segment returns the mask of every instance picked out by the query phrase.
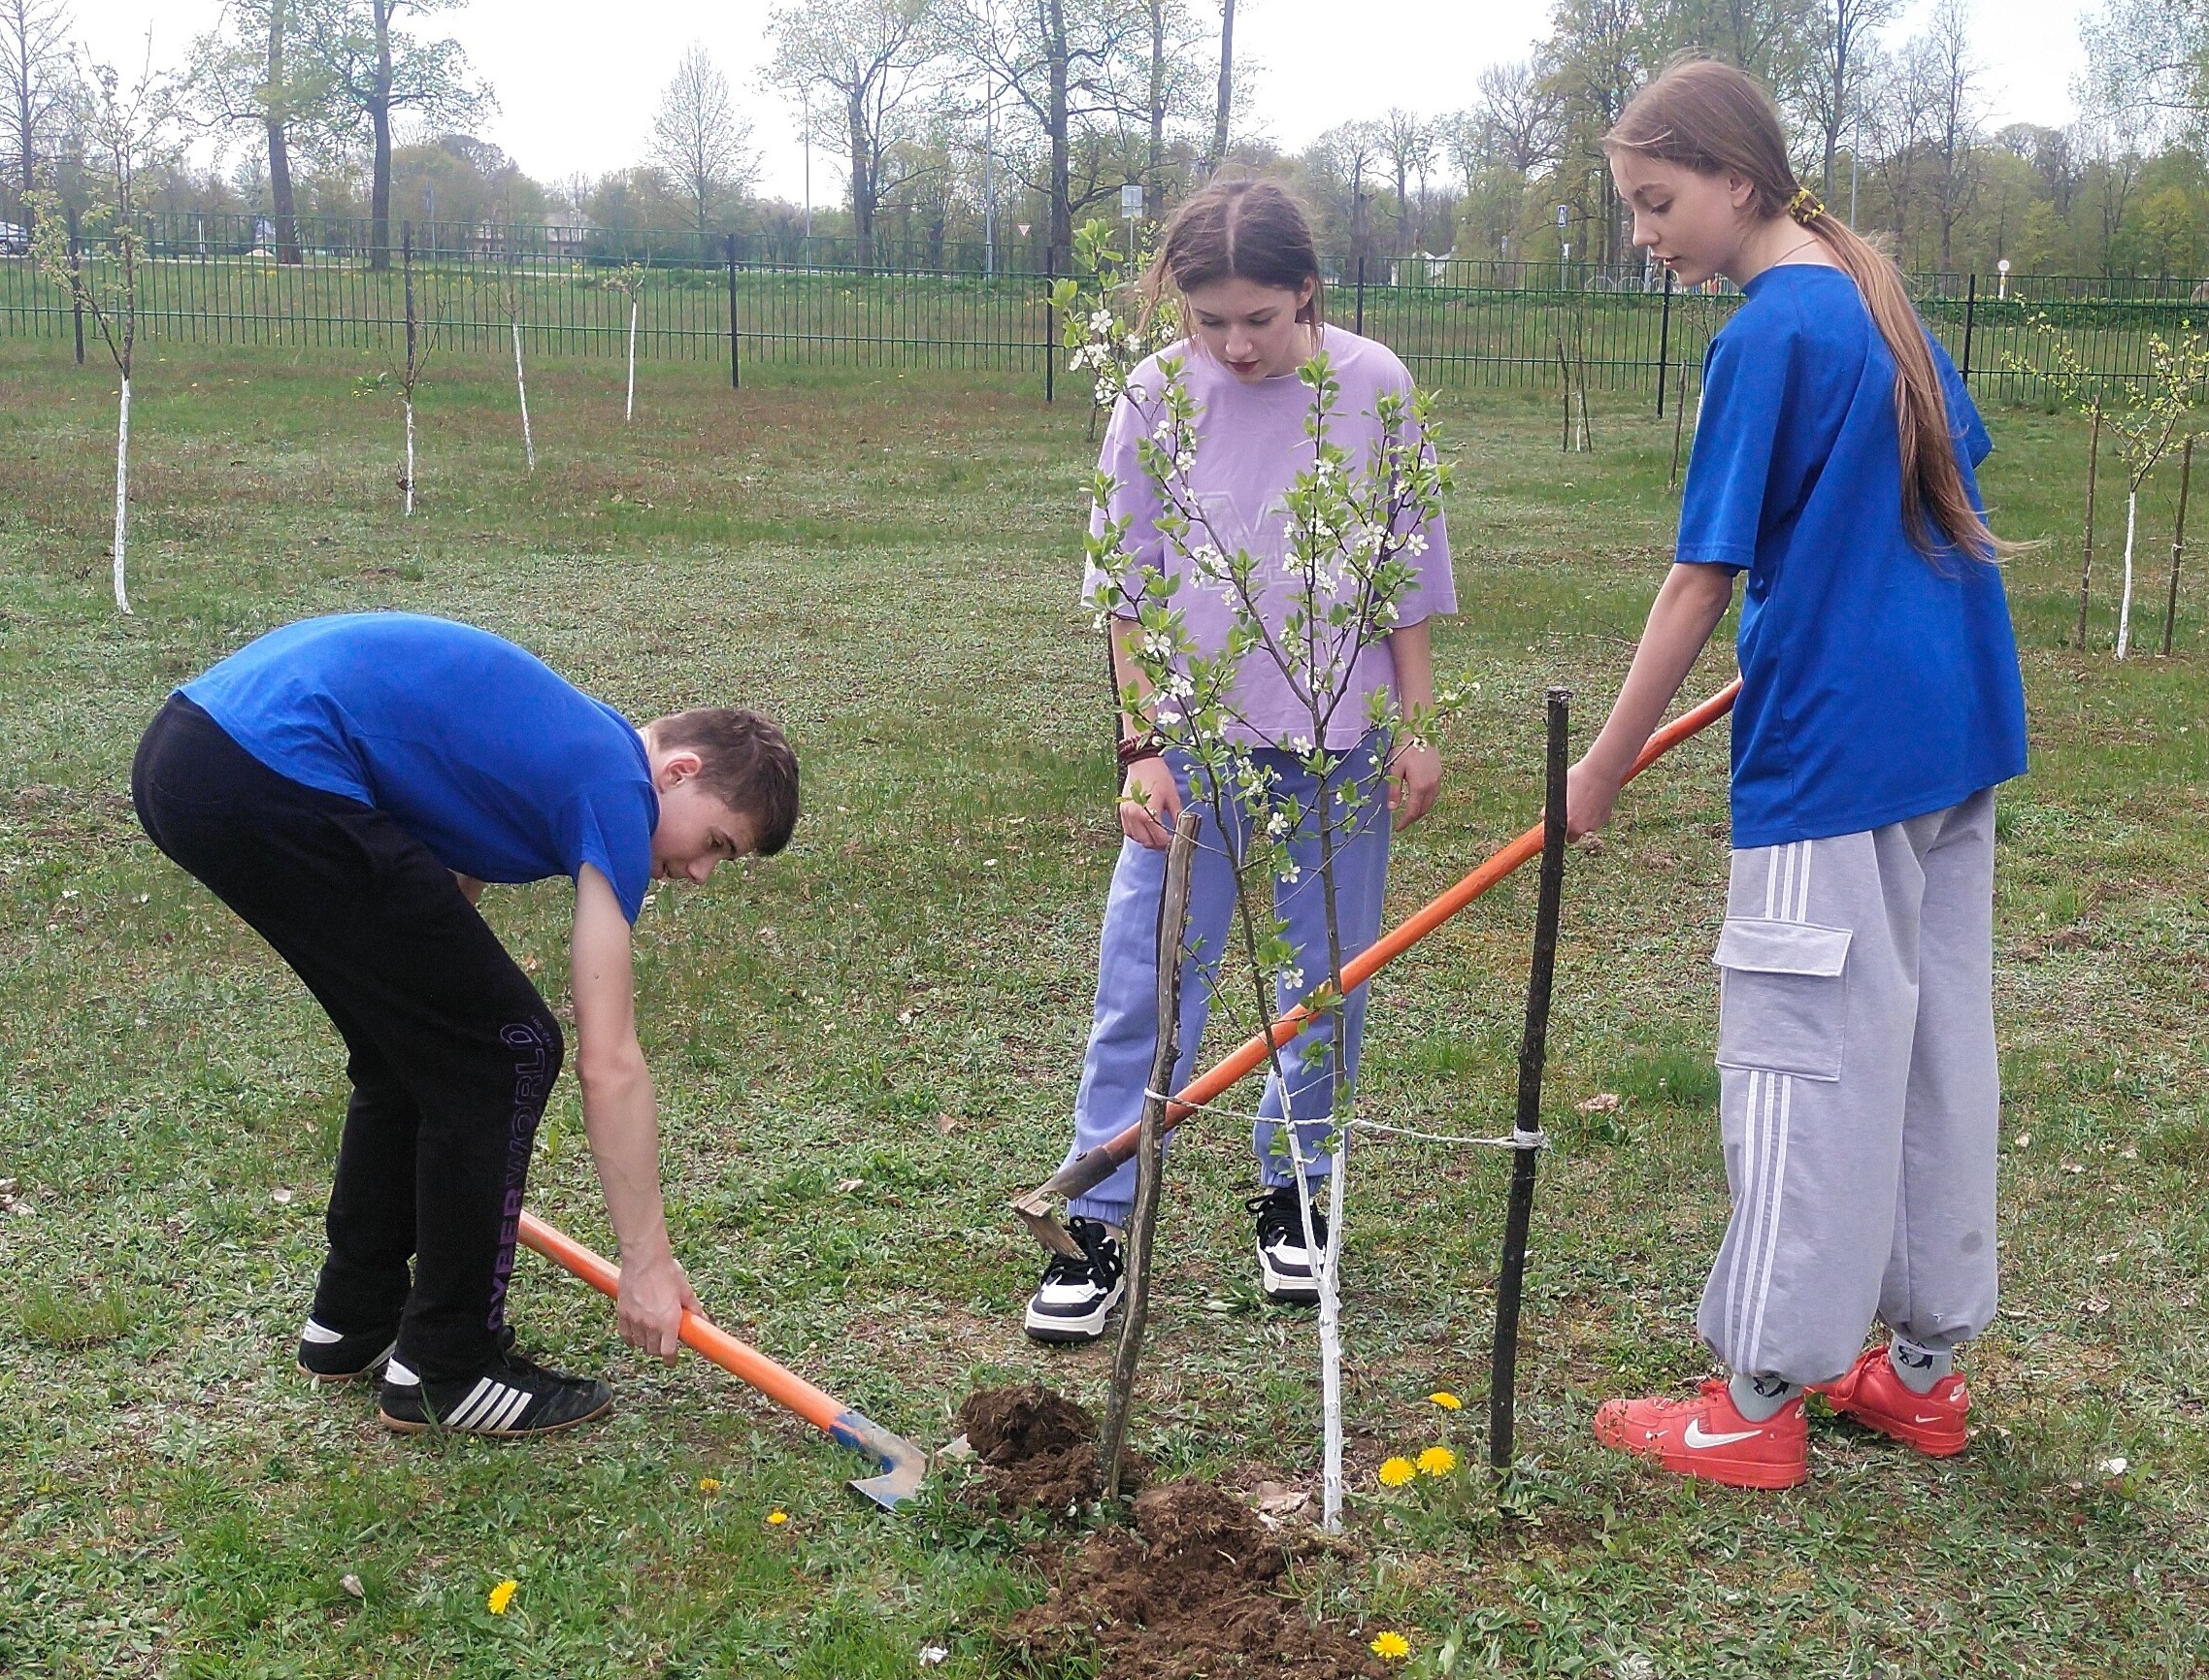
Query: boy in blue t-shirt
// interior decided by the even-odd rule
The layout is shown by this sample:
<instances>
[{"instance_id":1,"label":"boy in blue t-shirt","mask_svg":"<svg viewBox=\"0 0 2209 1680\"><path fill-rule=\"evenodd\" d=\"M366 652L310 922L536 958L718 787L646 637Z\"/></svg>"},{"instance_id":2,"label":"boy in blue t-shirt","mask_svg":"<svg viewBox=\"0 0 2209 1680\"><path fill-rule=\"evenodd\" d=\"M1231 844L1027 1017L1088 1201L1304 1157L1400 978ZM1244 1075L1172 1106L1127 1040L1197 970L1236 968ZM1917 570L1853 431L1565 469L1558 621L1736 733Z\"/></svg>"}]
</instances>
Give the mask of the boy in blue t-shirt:
<instances>
[{"instance_id":1,"label":"boy in blue t-shirt","mask_svg":"<svg viewBox=\"0 0 2209 1680\"><path fill-rule=\"evenodd\" d=\"M634 1024L630 929L651 879L706 881L722 859L781 851L798 818L798 765L779 728L752 711L686 710L637 728L511 642L466 625L409 613L313 618L267 634L172 694L144 736L131 775L136 810L154 843L252 925L308 985L346 1040L352 1089L326 1217L330 1247L297 1356L309 1376L340 1382L383 1371L379 1413L390 1428L532 1435L589 1420L612 1403L607 1384L545 1370L515 1354L504 1315L529 1152L565 1048L558 1021L473 906L484 883L574 878L573 990L585 1126L622 1257L619 1324L624 1340L672 1361L682 1312L698 1304L669 1245L658 1178L656 1106Z\"/></svg>"}]
</instances>

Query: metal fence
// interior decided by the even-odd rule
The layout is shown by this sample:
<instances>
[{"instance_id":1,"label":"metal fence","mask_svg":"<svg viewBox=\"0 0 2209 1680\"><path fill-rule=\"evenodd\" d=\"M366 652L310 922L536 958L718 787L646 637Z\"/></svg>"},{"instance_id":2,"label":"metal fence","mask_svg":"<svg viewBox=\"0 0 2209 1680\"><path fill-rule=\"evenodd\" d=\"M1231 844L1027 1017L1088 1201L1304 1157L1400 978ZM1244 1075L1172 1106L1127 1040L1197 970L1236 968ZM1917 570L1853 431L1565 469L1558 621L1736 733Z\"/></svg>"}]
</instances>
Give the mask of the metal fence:
<instances>
[{"instance_id":1,"label":"metal fence","mask_svg":"<svg viewBox=\"0 0 2209 1680\"><path fill-rule=\"evenodd\" d=\"M301 221L296 261L263 217L150 216L143 229L139 331L164 344L390 351L403 340L407 279L429 342L454 354L504 350L516 323L532 355L624 354L634 317L640 357L718 361L735 372L752 362L876 365L998 371L1058 384L1048 272L1036 272L1032 252L942 245L855 251L848 241L677 236L628 244L602 230L400 224L384 267L360 221ZM1326 262L1330 317L1390 344L1423 381L1443 385L1556 387L1566 376L1597 390L1648 390L1684 364L1692 370L1738 297L1670 291L1644 266L1479 261L1423 255ZM2113 381L2146 373L2150 334L2176 335L2204 308L2188 282L2101 281L2068 277L2000 277L1989 296L1973 275L1913 276L1920 312L1985 399L2044 401L2033 313L2057 325L2089 370ZM39 273L26 252L0 250L0 336L71 341L80 327L66 290ZM87 248L82 259L102 280L114 279L111 253Z\"/></svg>"}]
</instances>

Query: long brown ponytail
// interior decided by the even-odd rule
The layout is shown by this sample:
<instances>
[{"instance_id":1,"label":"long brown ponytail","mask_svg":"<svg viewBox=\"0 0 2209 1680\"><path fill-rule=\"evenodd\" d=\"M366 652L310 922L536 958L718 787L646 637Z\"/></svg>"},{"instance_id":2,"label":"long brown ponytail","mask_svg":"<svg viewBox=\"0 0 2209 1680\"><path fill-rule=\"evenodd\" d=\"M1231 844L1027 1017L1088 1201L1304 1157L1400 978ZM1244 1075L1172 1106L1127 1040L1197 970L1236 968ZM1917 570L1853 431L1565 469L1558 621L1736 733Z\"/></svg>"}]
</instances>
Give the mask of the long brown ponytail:
<instances>
[{"instance_id":1,"label":"long brown ponytail","mask_svg":"<svg viewBox=\"0 0 2209 1680\"><path fill-rule=\"evenodd\" d=\"M1895 392L1901 471L1903 519L1913 544L1929 555L1938 546L1933 527L1952 545L1981 560L1995 560L2015 546L1995 537L1968 496L1958 461L1943 389L1926 335L1897 268L1883 252L1821 207L1795 177L1778 114L1764 90L1742 71L1714 59L1689 56L1673 62L1632 100L1602 144L1707 175L1735 175L1754 186L1753 211L1762 218L1791 215L1826 246L1834 262L1855 280L1896 366Z\"/></svg>"}]
</instances>

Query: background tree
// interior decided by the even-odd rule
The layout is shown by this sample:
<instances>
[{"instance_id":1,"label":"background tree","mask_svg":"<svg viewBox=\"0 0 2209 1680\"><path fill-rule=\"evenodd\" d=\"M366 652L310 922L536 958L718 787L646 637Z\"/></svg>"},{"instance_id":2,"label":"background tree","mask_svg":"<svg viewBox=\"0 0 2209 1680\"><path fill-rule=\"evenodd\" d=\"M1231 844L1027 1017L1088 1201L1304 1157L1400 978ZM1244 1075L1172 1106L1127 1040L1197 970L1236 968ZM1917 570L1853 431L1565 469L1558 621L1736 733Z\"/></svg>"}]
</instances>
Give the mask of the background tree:
<instances>
[{"instance_id":1,"label":"background tree","mask_svg":"<svg viewBox=\"0 0 2209 1680\"><path fill-rule=\"evenodd\" d=\"M1925 31L1907 49L1911 94L1927 113L1928 197L1938 234L1938 263L1944 272L1952 267L1956 227L1974 198L1980 176L1978 149L1980 138L1979 64L1971 49L1965 0L1936 0Z\"/></svg>"},{"instance_id":2,"label":"background tree","mask_svg":"<svg viewBox=\"0 0 2209 1680\"><path fill-rule=\"evenodd\" d=\"M28 213L29 195L48 182L45 166L59 146L79 97L79 77L68 47L71 20L66 0L0 0L0 135L6 146L5 164L10 196Z\"/></svg>"},{"instance_id":3,"label":"background tree","mask_svg":"<svg viewBox=\"0 0 2209 1680\"><path fill-rule=\"evenodd\" d=\"M1234 34L1236 0L1220 0L1221 17L1214 120L1210 148L1205 156L1205 175L1209 174L1226 155L1230 140L1235 70Z\"/></svg>"},{"instance_id":4,"label":"background tree","mask_svg":"<svg viewBox=\"0 0 2209 1680\"><path fill-rule=\"evenodd\" d=\"M1421 247L1410 190L1411 180L1424 178L1432 171L1436 144L1434 127L1417 114L1401 108L1390 108L1372 126L1373 136L1395 185L1396 249L1403 255Z\"/></svg>"},{"instance_id":5,"label":"background tree","mask_svg":"<svg viewBox=\"0 0 2209 1680\"><path fill-rule=\"evenodd\" d=\"M1024 161L1016 150L1007 158L1045 200L1051 260L1062 272L1072 260L1073 216L1136 177L1126 165L1134 122L1148 123L1143 92L1147 83L1149 22L1147 0L964 0L954 22L958 49L981 63L1036 126L1039 143L1034 158Z\"/></svg>"},{"instance_id":6,"label":"background tree","mask_svg":"<svg viewBox=\"0 0 2209 1680\"><path fill-rule=\"evenodd\" d=\"M2076 86L2082 105L2093 117L2130 116L2130 129L2146 148L2178 136L2200 140L2209 134L2209 0L2105 0L2099 13L2080 22L2087 66Z\"/></svg>"},{"instance_id":7,"label":"background tree","mask_svg":"<svg viewBox=\"0 0 2209 1680\"><path fill-rule=\"evenodd\" d=\"M191 50L190 85L201 119L214 127L248 127L258 131L265 144L267 181L279 262L292 264L302 261L291 161L293 131L305 124L329 125L332 91L317 60L295 49L298 0L227 0L216 29L198 38Z\"/></svg>"},{"instance_id":8,"label":"background tree","mask_svg":"<svg viewBox=\"0 0 2209 1680\"><path fill-rule=\"evenodd\" d=\"M750 124L737 115L726 78L713 64L704 46L696 43L684 54L674 77L664 89L652 128L649 161L664 172L689 203L693 228L703 248L715 200L747 187L757 172L757 157L749 150Z\"/></svg>"},{"instance_id":9,"label":"background tree","mask_svg":"<svg viewBox=\"0 0 2209 1680\"><path fill-rule=\"evenodd\" d=\"M931 96L939 89L944 20L940 0L804 0L772 13L769 30L775 47L767 74L770 83L801 104L811 139L847 158L853 233L864 261L872 259L886 163L898 149L914 142L929 123Z\"/></svg>"},{"instance_id":10,"label":"background tree","mask_svg":"<svg viewBox=\"0 0 2209 1680\"><path fill-rule=\"evenodd\" d=\"M393 120L408 116L431 126L462 126L496 106L490 90L476 82L463 50L451 38L423 42L400 26L407 15L425 16L457 9L466 0L293 0L300 10L301 41L330 89L333 118L354 133L365 127L371 144L370 237L372 268L387 271L390 259Z\"/></svg>"},{"instance_id":11,"label":"background tree","mask_svg":"<svg viewBox=\"0 0 2209 1680\"><path fill-rule=\"evenodd\" d=\"M1900 0L1824 0L1818 19L1814 72L1804 82L1804 105L1821 137L1821 191L1829 205L1834 202L1835 160L1842 133L1850 132L1852 148L1858 145L1855 126L1863 95L1863 47L1895 17Z\"/></svg>"}]
</instances>

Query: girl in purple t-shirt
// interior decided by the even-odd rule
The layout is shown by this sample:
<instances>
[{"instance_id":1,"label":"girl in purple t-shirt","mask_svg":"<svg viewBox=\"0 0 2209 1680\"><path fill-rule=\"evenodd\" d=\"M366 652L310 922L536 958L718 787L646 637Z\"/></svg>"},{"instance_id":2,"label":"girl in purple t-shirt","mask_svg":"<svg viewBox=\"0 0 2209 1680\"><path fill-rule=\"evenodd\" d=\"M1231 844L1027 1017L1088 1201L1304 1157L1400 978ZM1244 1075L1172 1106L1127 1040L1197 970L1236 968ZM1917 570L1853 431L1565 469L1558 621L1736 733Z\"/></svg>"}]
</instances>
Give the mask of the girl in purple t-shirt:
<instances>
[{"instance_id":1,"label":"girl in purple t-shirt","mask_svg":"<svg viewBox=\"0 0 2209 1680\"><path fill-rule=\"evenodd\" d=\"M1368 462L1382 434L1374 412L1383 394L1410 392L1409 374L1386 346L1323 322L1321 280L1310 226L1293 199L1269 182L1236 181L1209 186L1183 205L1170 225L1153 280L1178 294L1186 338L1167 350L1197 411L1198 446L1187 483L1214 541L1276 571L1286 552L1283 495L1315 459L1305 427L1313 402L1298 371L1323 349L1340 385L1328 435L1351 462ZM1137 1121L1157 1041L1156 938L1170 831L1189 792L1189 762L1172 749L1130 761L1117 810L1126 838L1107 896L1095 1013L1076 1098L1072 1158ZM1345 961L1379 934L1391 828L1407 828L1433 806L1441 771L1434 745L1368 731L1366 695L1386 691L1404 714L1434 701L1428 617L1456 609L1445 530L1438 514L1425 525L1418 584L1401 600L1394 631L1360 654L1321 746L1344 756L1330 784L1387 779L1391 821L1368 821L1335 851L1335 912ZM1269 1080L1253 1136L1265 1192L1251 1202L1263 1292L1273 1301L1313 1301L1317 1294L1290 1163L1272 1151L1273 1118L1327 1114L1334 1073L1324 1020L1283 1051L1290 1100ZM1052 1257L1025 1313L1027 1334L1046 1342L1095 1340L1122 1294L1120 1232L1135 1193L1133 1164L1070 1204L1070 1227L1085 1258ZM1127 520L1121 551L1129 574L1145 565L1192 580L1190 558L1157 528L1164 508L1137 456L1167 380L1155 356L1136 369L1106 429L1100 469L1116 486L1092 530ZM1310 710L1271 661L1252 655L1241 662L1230 734L1277 777L1276 795L1313 810L1324 797L1295 743L1312 731ZM1213 957L1225 946L1236 896L1224 839L1208 822L1192 873L1189 946ZM1326 972L1325 899L1316 868L1276 885L1276 906L1307 976ZM1225 596L1192 581L1172 597L1202 655L1220 653L1235 616ZM1194 958L1184 972L1176 1087L1190 1076L1209 1004L1207 977ZM1115 686L1136 683L1132 617L1113 624ZM1354 1077L1365 1000L1363 987L1345 1000L1343 1055ZM1300 1154L1324 1173L1326 1125L1299 1122ZM1287 591L1260 603L1269 623L1287 609ZM1127 740L1148 737L1150 718L1129 717ZM1088 600L1103 579L1094 570L1083 587Z\"/></svg>"}]
</instances>

